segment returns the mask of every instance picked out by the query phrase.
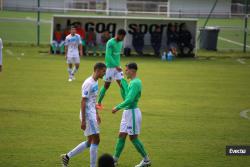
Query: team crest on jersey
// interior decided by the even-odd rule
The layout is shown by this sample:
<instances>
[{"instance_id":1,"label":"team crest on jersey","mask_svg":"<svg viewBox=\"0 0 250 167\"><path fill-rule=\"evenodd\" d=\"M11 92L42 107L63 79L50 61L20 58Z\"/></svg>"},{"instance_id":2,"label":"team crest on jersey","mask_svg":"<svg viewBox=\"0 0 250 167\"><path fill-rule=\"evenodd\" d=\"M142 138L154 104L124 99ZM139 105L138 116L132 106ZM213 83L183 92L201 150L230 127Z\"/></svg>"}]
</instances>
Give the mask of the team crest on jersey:
<instances>
[{"instance_id":1,"label":"team crest on jersey","mask_svg":"<svg viewBox=\"0 0 250 167\"><path fill-rule=\"evenodd\" d=\"M88 91L84 91L84 95L87 96L88 95Z\"/></svg>"}]
</instances>

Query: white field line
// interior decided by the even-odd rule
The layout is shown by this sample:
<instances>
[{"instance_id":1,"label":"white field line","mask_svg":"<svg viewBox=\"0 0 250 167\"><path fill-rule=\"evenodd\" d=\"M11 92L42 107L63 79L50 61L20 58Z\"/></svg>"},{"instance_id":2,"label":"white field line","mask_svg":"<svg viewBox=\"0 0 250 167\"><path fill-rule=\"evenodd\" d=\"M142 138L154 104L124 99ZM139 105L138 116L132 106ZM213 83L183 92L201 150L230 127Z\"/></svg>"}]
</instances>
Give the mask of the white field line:
<instances>
[{"instance_id":1,"label":"white field line","mask_svg":"<svg viewBox=\"0 0 250 167\"><path fill-rule=\"evenodd\" d=\"M13 56L13 52L11 50L7 49L6 52L7 54Z\"/></svg>"},{"instance_id":2,"label":"white field line","mask_svg":"<svg viewBox=\"0 0 250 167\"><path fill-rule=\"evenodd\" d=\"M236 45L244 47L243 46L245 45L242 43L234 41L221 37L219 37L220 40L228 42ZM250 48L250 46L248 45L245 46L248 48Z\"/></svg>"},{"instance_id":3,"label":"white field line","mask_svg":"<svg viewBox=\"0 0 250 167\"><path fill-rule=\"evenodd\" d=\"M242 64L246 64L245 59L237 59L238 62Z\"/></svg>"},{"instance_id":4,"label":"white field line","mask_svg":"<svg viewBox=\"0 0 250 167\"><path fill-rule=\"evenodd\" d=\"M244 110L240 112L240 116L243 118L250 120L250 118L247 114L249 111L250 113L250 109L246 109L248 110Z\"/></svg>"}]
</instances>

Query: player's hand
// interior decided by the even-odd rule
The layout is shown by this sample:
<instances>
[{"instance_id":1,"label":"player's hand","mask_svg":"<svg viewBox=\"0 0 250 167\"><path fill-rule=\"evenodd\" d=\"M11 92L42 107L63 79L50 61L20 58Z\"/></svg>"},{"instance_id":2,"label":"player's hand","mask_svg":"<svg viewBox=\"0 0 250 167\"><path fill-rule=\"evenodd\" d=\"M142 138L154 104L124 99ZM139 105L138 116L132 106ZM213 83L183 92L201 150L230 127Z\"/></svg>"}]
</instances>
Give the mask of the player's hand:
<instances>
[{"instance_id":1,"label":"player's hand","mask_svg":"<svg viewBox=\"0 0 250 167\"><path fill-rule=\"evenodd\" d=\"M80 52L80 56L82 57L83 56L83 52L81 50Z\"/></svg>"},{"instance_id":2,"label":"player's hand","mask_svg":"<svg viewBox=\"0 0 250 167\"><path fill-rule=\"evenodd\" d=\"M112 113L114 114L118 111L115 107L112 109Z\"/></svg>"},{"instance_id":3,"label":"player's hand","mask_svg":"<svg viewBox=\"0 0 250 167\"><path fill-rule=\"evenodd\" d=\"M101 123L101 119L98 113L97 116L97 123L100 124Z\"/></svg>"},{"instance_id":4,"label":"player's hand","mask_svg":"<svg viewBox=\"0 0 250 167\"><path fill-rule=\"evenodd\" d=\"M122 70L122 68L117 66L116 69L117 71L121 72Z\"/></svg>"},{"instance_id":5,"label":"player's hand","mask_svg":"<svg viewBox=\"0 0 250 167\"><path fill-rule=\"evenodd\" d=\"M81 123L81 129L84 130L86 129L86 123L87 122L83 121Z\"/></svg>"},{"instance_id":6,"label":"player's hand","mask_svg":"<svg viewBox=\"0 0 250 167\"><path fill-rule=\"evenodd\" d=\"M67 55L65 55L65 59L67 59Z\"/></svg>"}]
</instances>

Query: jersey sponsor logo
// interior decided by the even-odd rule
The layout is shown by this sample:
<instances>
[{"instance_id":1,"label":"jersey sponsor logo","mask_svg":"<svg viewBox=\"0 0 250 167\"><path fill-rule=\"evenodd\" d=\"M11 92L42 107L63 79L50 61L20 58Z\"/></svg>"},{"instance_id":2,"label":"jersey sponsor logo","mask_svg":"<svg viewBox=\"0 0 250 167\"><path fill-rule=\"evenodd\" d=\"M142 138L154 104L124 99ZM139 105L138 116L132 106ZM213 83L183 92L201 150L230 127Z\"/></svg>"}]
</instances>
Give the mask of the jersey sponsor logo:
<instances>
[{"instance_id":1,"label":"jersey sponsor logo","mask_svg":"<svg viewBox=\"0 0 250 167\"><path fill-rule=\"evenodd\" d=\"M130 126L128 126L127 129L130 130L133 128Z\"/></svg>"},{"instance_id":2,"label":"jersey sponsor logo","mask_svg":"<svg viewBox=\"0 0 250 167\"><path fill-rule=\"evenodd\" d=\"M84 91L84 95L87 96L88 95L88 91Z\"/></svg>"}]
</instances>

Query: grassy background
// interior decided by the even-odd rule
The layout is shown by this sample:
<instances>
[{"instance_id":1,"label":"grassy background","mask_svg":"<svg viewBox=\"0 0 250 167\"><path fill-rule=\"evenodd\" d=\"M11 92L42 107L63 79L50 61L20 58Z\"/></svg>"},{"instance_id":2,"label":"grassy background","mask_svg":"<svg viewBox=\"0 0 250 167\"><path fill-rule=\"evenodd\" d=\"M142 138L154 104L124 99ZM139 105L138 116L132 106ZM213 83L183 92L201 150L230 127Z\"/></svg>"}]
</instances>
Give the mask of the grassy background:
<instances>
[{"instance_id":1,"label":"grassy background","mask_svg":"<svg viewBox=\"0 0 250 167\"><path fill-rule=\"evenodd\" d=\"M139 104L143 115L141 138L152 160L154 167L167 166L184 167L226 167L230 166L245 167L250 161L249 156L225 156L225 145L250 145L250 121L239 116L240 111L250 108L250 88L250 63L249 54L231 53L198 52L199 58L195 59L179 59L170 63L161 61L155 58L122 58L122 64L135 60L139 65L139 76L143 82L143 93ZM47 51L47 48L12 46L5 46L4 51L4 71L0 73L0 166L18 167L23 166L27 167L46 166L59 166L59 155L68 151L84 140L79 121L80 93L82 81L91 74L93 65L98 61L103 61L104 57L85 57L81 59L81 67L76 76L77 80L71 83L67 83L67 73L65 61L62 56L53 56L38 51ZM113 83L104 100L105 109L100 113L102 118L101 131L101 141L99 149L99 155L106 152L113 153L115 143L122 112L112 115L110 109L121 101L117 85ZM142 159L128 140L120 161L120 167L132 167ZM87 150L84 153L72 159L70 163L72 167L89 166L89 154ZM235 60L244 56L246 64L241 64ZM100 80L99 85L104 84Z\"/></svg>"},{"instance_id":2,"label":"grassy background","mask_svg":"<svg viewBox=\"0 0 250 167\"><path fill-rule=\"evenodd\" d=\"M36 43L36 24L35 19L36 21L37 14L33 12L24 12L4 11L0 11L0 36L4 41L9 42ZM243 35L244 19L240 18L233 18L229 19L210 19L207 25L210 26L222 26L220 31L219 36L236 42L243 43ZM41 13L41 43L46 44L50 43L50 24L42 21L50 21L54 13ZM244 47L237 45L227 42L218 39L218 50L242 50ZM83 12L69 12L67 13L59 13L57 14L76 15L101 15L99 14ZM1 18L13 18L26 19L26 21L18 22L13 22L1 21ZM198 26L200 27L204 25L205 19L199 19ZM247 44L250 45L250 33L248 33L247 40ZM248 21L248 27L250 27L250 21ZM29 22L32 18L34 22ZM237 29L228 28L230 27L236 28ZM249 52L250 48L247 48Z\"/></svg>"}]
</instances>

